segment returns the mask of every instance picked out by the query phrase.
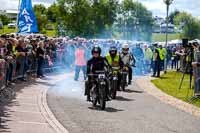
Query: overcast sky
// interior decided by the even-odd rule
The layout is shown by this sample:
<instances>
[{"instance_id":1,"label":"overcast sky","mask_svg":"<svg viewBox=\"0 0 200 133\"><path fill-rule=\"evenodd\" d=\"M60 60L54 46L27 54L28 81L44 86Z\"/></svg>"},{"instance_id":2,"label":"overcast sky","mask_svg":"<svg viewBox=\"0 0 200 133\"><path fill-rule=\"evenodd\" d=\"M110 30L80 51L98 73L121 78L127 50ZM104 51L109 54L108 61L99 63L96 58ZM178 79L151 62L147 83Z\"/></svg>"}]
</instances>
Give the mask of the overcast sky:
<instances>
[{"instance_id":1,"label":"overcast sky","mask_svg":"<svg viewBox=\"0 0 200 133\"><path fill-rule=\"evenodd\" d=\"M198 0L174 0L173 4L170 7L170 11L172 11L176 9L183 11L186 11L190 13L195 16L200 18L200 10L199 12L200 6L200 1ZM165 16L166 12L166 7L162 0L135 0L141 2L148 8L148 9L152 11L154 16ZM0 0L1 4L3 4L3 6L0 6L0 9L16 9L18 8L18 4L19 0ZM33 4L39 4L37 3L43 4L47 6L48 6L57 0L32 0L33 2Z\"/></svg>"}]
</instances>

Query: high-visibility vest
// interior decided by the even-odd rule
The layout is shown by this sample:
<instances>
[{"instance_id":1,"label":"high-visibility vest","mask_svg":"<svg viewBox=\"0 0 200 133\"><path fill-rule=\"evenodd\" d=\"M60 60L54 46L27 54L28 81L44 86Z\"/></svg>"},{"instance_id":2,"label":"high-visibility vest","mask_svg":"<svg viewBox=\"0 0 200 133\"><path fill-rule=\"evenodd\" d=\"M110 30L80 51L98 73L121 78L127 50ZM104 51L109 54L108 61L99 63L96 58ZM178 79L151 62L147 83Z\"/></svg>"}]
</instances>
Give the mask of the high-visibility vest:
<instances>
[{"instance_id":1,"label":"high-visibility vest","mask_svg":"<svg viewBox=\"0 0 200 133\"><path fill-rule=\"evenodd\" d=\"M19 56L19 54L16 49L16 46L12 46L12 50L13 54L17 57Z\"/></svg>"},{"instance_id":2,"label":"high-visibility vest","mask_svg":"<svg viewBox=\"0 0 200 133\"><path fill-rule=\"evenodd\" d=\"M191 56L187 55L186 58L186 62L190 62L191 60Z\"/></svg>"},{"instance_id":3,"label":"high-visibility vest","mask_svg":"<svg viewBox=\"0 0 200 133\"><path fill-rule=\"evenodd\" d=\"M147 48L145 52L145 57L144 55L145 59L152 59L153 55L153 53L151 49L149 48Z\"/></svg>"},{"instance_id":4,"label":"high-visibility vest","mask_svg":"<svg viewBox=\"0 0 200 133\"><path fill-rule=\"evenodd\" d=\"M108 62L108 64L114 67L118 67L119 65L119 59L120 57L118 53L114 58L113 60L112 58L109 53L107 56L106 54L106 59Z\"/></svg>"},{"instance_id":5,"label":"high-visibility vest","mask_svg":"<svg viewBox=\"0 0 200 133\"><path fill-rule=\"evenodd\" d=\"M161 60L164 60L166 56L166 49L165 48L159 49L161 48L157 48L158 52L159 52L159 56Z\"/></svg>"}]
</instances>

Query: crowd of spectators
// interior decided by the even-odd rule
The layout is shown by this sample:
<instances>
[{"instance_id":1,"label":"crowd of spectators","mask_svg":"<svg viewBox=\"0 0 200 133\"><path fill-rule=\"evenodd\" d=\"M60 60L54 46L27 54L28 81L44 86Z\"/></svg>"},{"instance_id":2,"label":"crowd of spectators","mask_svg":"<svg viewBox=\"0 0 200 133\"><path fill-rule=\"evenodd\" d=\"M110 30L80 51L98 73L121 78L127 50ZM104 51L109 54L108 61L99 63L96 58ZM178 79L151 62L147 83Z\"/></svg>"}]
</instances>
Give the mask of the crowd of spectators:
<instances>
[{"instance_id":1,"label":"crowd of spectators","mask_svg":"<svg viewBox=\"0 0 200 133\"><path fill-rule=\"evenodd\" d=\"M11 34L7 35L0 35L0 69L1 75L0 79L5 79L6 84L12 84L14 79L18 79L26 82L26 77L27 73L32 72L39 78L44 77L44 70L50 68L57 66L63 66L67 69L75 70L75 80L78 80L80 70L83 69L84 79L86 78L85 71L86 63L89 58L91 58L91 50L94 45L99 45L102 49L102 57L109 53L109 47L113 46L117 47L119 53L121 49L121 45L125 42L119 40L115 40L93 39L89 40L84 38L77 37L72 39L68 37L56 38L49 37L39 34L20 35L15 34ZM133 72L136 74L141 75L146 74L157 71L155 66L156 62L155 55L160 53L156 53L156 49L161 46L155 45L150 45L143 42L139 42L127 41L124 43L128 43L130 52L132 52L136 59L136 67ZM163 60L160 65L160 70L164 70L165 66L171 69L182 70L186 61L185 52L183 47L174 45L175 46L169 46L166 48L162 48L167 52L162 52L166 55L163 55ZM157 57L161 57L157 55Z\"/></svg>"}]
</instances>

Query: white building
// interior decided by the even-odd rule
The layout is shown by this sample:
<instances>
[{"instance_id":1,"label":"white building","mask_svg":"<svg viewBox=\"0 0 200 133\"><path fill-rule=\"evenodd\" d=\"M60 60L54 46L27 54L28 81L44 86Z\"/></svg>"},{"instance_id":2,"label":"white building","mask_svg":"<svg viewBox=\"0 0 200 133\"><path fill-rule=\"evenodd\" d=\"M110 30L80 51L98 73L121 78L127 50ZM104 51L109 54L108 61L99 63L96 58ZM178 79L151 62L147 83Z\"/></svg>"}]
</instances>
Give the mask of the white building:
<instances>
[{"instance_id":1,"label":"white building","mask_svg":"<svg viewBox=\"0 0 200 133\"><path fill-rule=\"evenodd\" d=\"M6 10L5 13L8 17L14 20L15 19L16 21L17 18L18 10Z\"/></svg>"}]
</instances>

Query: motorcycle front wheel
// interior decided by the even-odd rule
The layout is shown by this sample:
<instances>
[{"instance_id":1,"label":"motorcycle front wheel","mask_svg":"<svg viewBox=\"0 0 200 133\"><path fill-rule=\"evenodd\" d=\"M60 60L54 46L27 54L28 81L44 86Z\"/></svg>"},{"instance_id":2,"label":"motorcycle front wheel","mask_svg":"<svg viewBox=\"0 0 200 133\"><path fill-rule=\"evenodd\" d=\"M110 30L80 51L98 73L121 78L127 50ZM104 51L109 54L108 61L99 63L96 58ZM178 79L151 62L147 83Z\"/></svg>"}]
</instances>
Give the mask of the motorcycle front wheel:
<instances>
[{"instance_id":1,"label":"motorcycle front wheel","mask_svg":"<svg viewBox=\"0 0 200 133\"><path fill-rule=\"evenodd\" d=\"M101 110L104 110L106 106L106 86L105 85L101 85L99 88L99 93L100 91L99 96L99 101Z\"/></svg>"}]
</instances>

